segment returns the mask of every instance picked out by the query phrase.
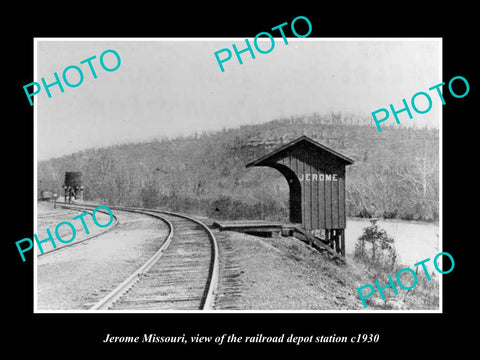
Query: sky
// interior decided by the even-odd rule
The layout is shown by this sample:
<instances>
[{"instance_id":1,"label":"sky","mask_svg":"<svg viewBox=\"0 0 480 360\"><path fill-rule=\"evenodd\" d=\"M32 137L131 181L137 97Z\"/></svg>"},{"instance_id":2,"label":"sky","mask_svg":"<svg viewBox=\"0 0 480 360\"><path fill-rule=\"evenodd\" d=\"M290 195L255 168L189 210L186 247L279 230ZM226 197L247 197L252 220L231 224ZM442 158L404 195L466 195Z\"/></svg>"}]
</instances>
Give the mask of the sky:
<instances>
[{"instance_id":1,"label":"sky","mask_svg":"<svg viewBox=\"0 0 480 360\"><path fill-rule=\"evenodd\" d=\"M321 114L333 111L349 112L364 117L371 117L371 112L391 104L400 106L404 97L408 102L415 93L422 91L432 94L433 108L424 115L414 113L414 119L409 119L405 112L400 117L402 126L439 127L441 104L435 91L429 93L428 88L441 82L441 40L437 38L413 39L360 39L288 38L288 46L281 37L276 39L274 49L269 54L260 54L253 46L253 39L249 39L256 57L252 59L248 52L242 54L243 65L239 63L234 54L231 59L223 64L226 72L221 72L214 55L216 51L236 45L240 50L246 47L244 38L194 39L101 39L36 39L36 69L33 81L40 82L43 77L47 84L54 82L54 71L61 79L64 68L73 65L81 68L84 78L79 87L68 87L63 83L64 93L56 85L50 88L52 97L48 98L44 88L34 97L36 116L37 160L45 160L93 147L100 147L129 142L150 140L157 137L187 135L195 131L213 130L267 122L279 118L316 112ZM109 49L115 50L122 59L118 70L107 72L99 64L100 54ZM79 62L96 55L92 62L98 78L94 79L88 65ZM117 59L110 53L104 56L106 67L114 67ZM67 77L72 84L79 81L75 70L69 70ZM267 38L258 42L261 49L268 49L271 41ZM417 107L423 110L427 107L419 96ZM372 118L372 131L377 131Z\"/></svg>"}]
</instances>

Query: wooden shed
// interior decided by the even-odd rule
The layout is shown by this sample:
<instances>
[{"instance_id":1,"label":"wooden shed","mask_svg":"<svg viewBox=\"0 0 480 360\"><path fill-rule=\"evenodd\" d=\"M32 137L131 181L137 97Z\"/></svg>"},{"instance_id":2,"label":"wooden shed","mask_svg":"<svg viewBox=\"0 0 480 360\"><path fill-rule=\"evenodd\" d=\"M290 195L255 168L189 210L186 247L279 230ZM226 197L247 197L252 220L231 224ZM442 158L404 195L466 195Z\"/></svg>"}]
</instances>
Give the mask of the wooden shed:
<instances>
[{"instance_id":1,"label":"wooden shed","mask_svg":"<svg viewBox=\"0 0 480 360\"><path fill-rule=\"evenodd\" d=\"M274 168L284 175L289 185L290 194L289 198L290 218L291 223L301 223L303 228L322 239L338 252L345 256L345 239L344 230L346 226L345 187L345 170L347 165L354 164L353 160L305 136L301 136L295 140L276 149L262 157L247 164L247 167L260 166L266 166Z\"/></svg>"}]
</instances>

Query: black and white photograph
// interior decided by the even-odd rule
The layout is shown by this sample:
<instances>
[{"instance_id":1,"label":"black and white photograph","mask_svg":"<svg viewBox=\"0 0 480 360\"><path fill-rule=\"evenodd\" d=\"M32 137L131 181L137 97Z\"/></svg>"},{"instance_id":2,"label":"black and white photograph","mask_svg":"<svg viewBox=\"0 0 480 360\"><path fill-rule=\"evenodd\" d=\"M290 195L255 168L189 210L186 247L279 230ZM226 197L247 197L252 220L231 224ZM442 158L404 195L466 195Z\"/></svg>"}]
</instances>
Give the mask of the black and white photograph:
<instances>
[{"instance_id":1,"label":"black and white photograph","mask_svg":"<svg viewBox=\"0 0 480 360\"><path fill-rule=\"evenodd\" d=\"M353 356L361 358L401 353L433 357L452 347L464 354L474 343L475 331L464 327L474 317L475 211L474 129L477 88L471 6L453 4L424 7L419 4L343 4L327 8L322 4L278 4L263 11L245 4L193 5L182 3L180 12L161 4L84 4L75 6L32 3L17 12L8 11L15 27L4 21L6 86L4 146L4 250L7 348L19 356L32 347L35 356L66 357L123 356L191 357L239 354L276 356Z\"/></svg>"},{"instance_id":2,"label":"black and white photograph","mask_svg":"<svg viewBox=\"0 0 480 360\"><path fill-rule=\"evenodd\" d=\"M36 310L196 311L441 311L440 290L441 280L433 258L442 251L440 202L441 98L433 87L442 82L441 39L301 38L249 40L240 39L36 39L37 75L44 87L35 98L37 135L37 221ZM370 113L386 107L392 118L376 123ZM268 55L257 51L274 48ZM46 228L57 235L49 239Z\"/></svg>"}]
</instances>

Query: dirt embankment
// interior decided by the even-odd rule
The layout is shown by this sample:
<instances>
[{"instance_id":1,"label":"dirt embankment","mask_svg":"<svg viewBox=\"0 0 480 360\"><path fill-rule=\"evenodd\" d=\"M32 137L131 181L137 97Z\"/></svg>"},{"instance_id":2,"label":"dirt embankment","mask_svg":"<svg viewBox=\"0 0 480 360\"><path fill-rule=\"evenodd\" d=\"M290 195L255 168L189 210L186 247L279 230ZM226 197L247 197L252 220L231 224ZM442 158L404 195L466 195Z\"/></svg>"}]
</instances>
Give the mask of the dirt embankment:
<instances>
[{"instance_id":1,"label":"dirt embankment","mask_svg":"<svg viewBox=\"0 0 480 360\"><path fill-rule=\"evenodd\" d=\"M296 238L289 237L265 238L232 232L218 232L216 235L219 243L221 260L219 289L217 299L217 309L256 310L365 310L357 292L357 287L375 283L366 267L349 257L346 265L338 265ZM368 310L402 310L437 309L424 300L425 293L438 292L438 287L428 282L423 289L407 292L399 288L399 295L395 295L391 289L384 290L388 301L383 301L377 292L368 303ZM381 284L387 284L386 273L384 281L378 279Z\"/></svg>"}]
</instances>

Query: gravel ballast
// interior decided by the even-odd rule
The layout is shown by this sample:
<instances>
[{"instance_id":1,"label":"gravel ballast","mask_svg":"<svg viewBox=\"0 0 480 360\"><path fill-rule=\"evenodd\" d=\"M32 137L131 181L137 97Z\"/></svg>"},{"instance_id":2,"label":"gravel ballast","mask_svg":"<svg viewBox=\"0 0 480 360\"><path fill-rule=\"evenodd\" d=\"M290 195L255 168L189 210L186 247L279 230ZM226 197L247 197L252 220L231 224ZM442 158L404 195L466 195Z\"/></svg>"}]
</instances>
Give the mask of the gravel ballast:
<instances>
[{"instance_id":1,"label":"gravel ballast","mask_svg":"<svg viewBox=\"0 0 480 360\"><path fill-rule=\"evenodd\" d=\"M76 245L37 258L36 264L37 300L37 310L86 310L117 286L139 267L159 249L168 234L167 225L162 221L146 215L114 211L119 219L119 224L112 230L99 236ZM58 211L58 216L48 216L48 224L54 224L63 221L69 221L72 217L72 211L68 210ZM42 208L39 207L38 233L45 225L42 221ZM77 234L80 241L82 234Z\"/></svg>"}]
</instances>

